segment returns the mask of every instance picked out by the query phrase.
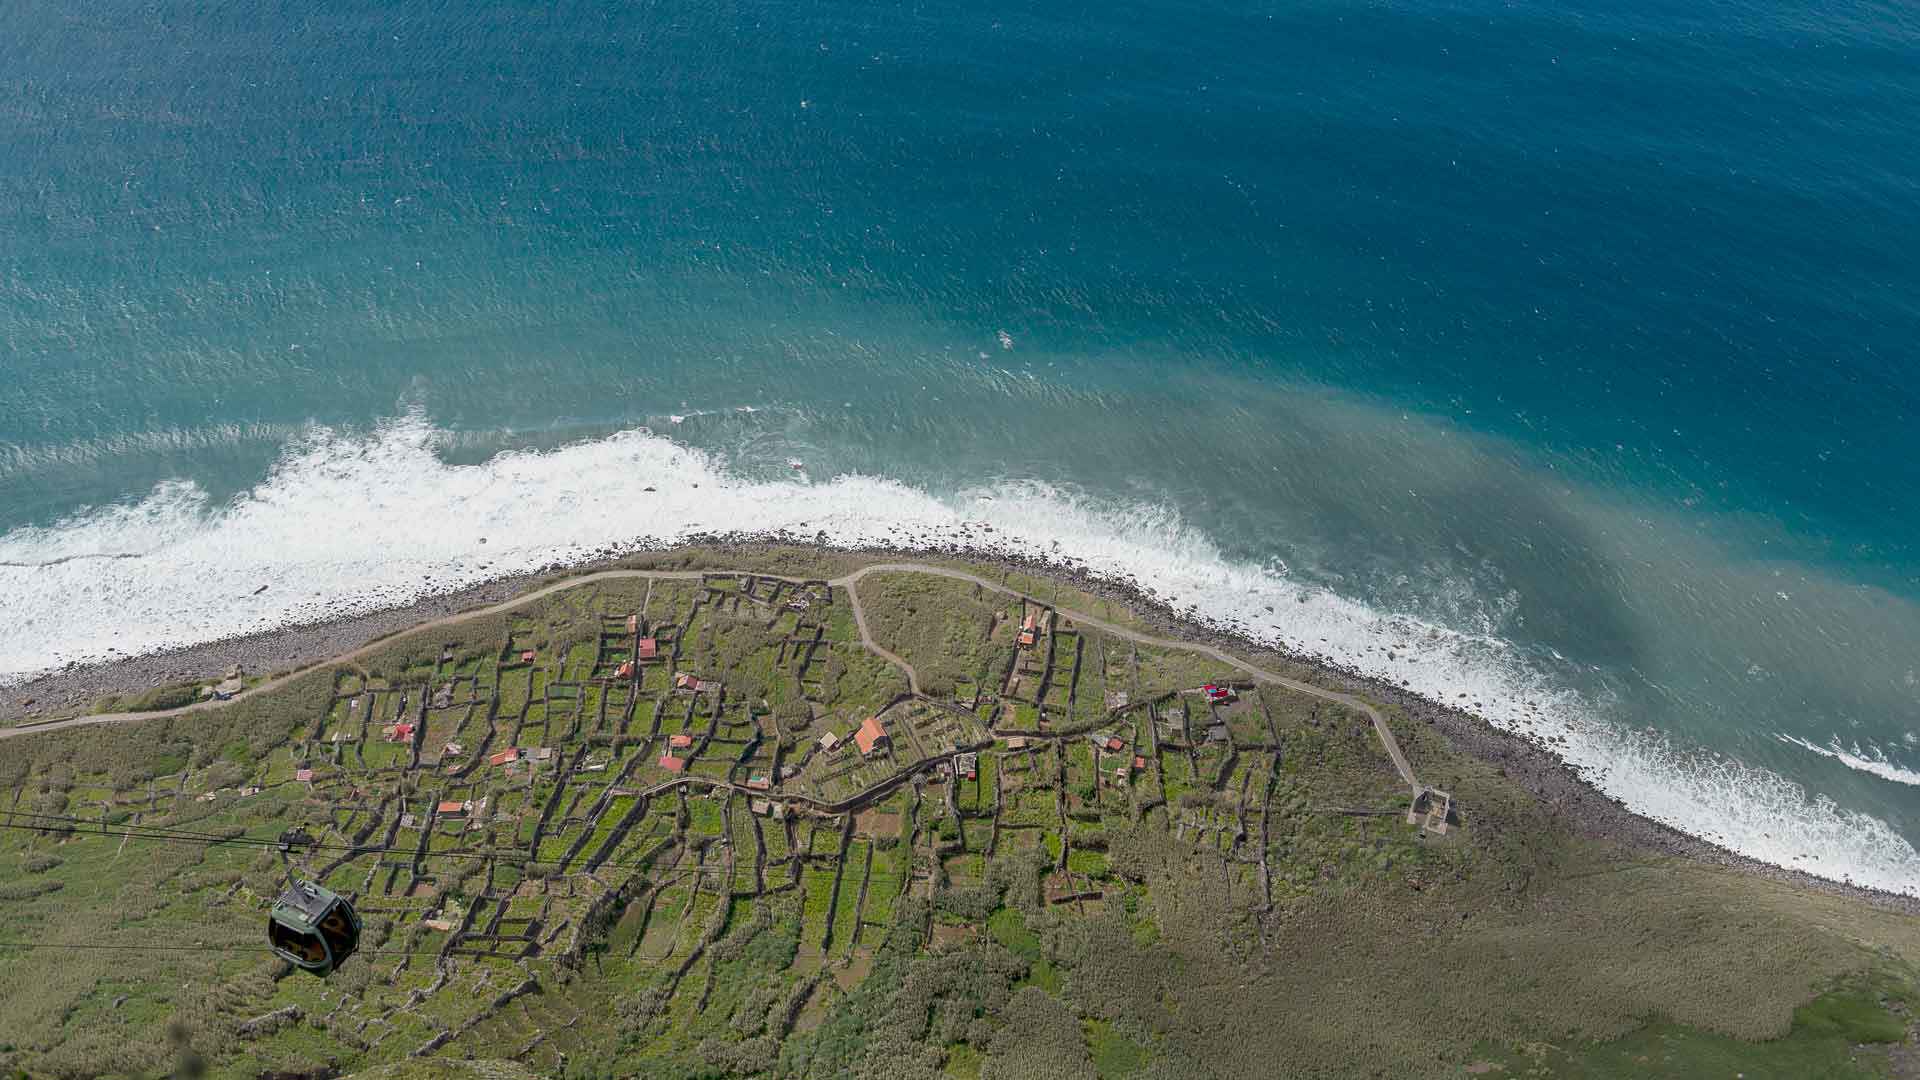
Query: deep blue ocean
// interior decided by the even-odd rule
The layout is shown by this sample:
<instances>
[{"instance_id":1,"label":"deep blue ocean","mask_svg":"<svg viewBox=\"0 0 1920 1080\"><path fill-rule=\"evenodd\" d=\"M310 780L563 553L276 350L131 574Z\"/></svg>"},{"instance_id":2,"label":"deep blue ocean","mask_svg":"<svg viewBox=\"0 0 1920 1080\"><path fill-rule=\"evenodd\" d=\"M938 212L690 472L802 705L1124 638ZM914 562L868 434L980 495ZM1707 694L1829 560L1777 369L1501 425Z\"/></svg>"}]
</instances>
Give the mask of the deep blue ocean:
<instances>
[{"instance_id":1,"label":"deep blue ocean","mask_svg":"<svg viewBox=\"0 0 1920 1080\"><path fill-rule=\"evenodd\" d=\"M1887 888L1920 892L1920 389L1920 13L1896 3L1648 0L916 5L881 3L14 3L0 7L0 587L0 678L402 599L622 543L717 529L785 528L842 542L964 540L1074 557L1255 634L1354 664L1534 734L1635 807L1764 859Z\"/></svg>"}]
</instances>

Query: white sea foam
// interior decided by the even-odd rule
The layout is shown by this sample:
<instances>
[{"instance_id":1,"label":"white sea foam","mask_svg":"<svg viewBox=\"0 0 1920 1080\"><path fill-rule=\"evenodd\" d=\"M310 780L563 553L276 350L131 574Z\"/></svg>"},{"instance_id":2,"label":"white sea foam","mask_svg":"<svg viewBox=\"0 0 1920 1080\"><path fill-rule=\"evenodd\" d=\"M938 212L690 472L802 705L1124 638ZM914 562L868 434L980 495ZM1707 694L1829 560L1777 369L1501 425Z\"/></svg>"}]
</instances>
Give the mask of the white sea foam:
<instances>
[{"instance_id":1,"label":"white sea foam","mask_svg":"<svg viewBox=\"0 0 1920 1080\"><path fill-rule=\"evenodd\" d=\"M1920 786L1920 772L1906 768L1888 760L1884 752L1874 747L1863 748L1857 745L1844 749L1837 740L1824 747L1795 736L1780 733L1775 736L1782 742L1798 746L1814 753L1840 762L1853 770L1905 785Z\"/></svg>"},{"instance_id":2,"label":"white sea foam","mask_svg":"<svg viewBox=\"0 0 1920 1080\"><path fill-rule=\"evenodd\" d=\"M0 581L11 617L0 622L0 679L16 679L73 660L96 660L385 606L633 543L666 543L702 532L781 531L842 544L945 545L1069 558L1093 572L1132 579L1162 599L1254 636L1324 656L1436 698L1471 707L1498 725L1535 736L1633 809L1761 860L1882 889L1920 894L1920 854L1892 828L1767 771L1680 751L1604 719L1605 706L1558 686L1552 672L1492 635L1463 633L1389 613L1289 580L1282 568L1234 561L1165 506L1109 504L1036 484L1002 482L942 497L875 476L740 478L701 452L639 430L550 450L505 452L477 465L446 465L434 452L442 435L417 416L359 438L316 429L295 442L262 485L218 508L190 481L170 482L136 504L87 511L62 522L0 535Z\"/></svg>"}]
</instances>

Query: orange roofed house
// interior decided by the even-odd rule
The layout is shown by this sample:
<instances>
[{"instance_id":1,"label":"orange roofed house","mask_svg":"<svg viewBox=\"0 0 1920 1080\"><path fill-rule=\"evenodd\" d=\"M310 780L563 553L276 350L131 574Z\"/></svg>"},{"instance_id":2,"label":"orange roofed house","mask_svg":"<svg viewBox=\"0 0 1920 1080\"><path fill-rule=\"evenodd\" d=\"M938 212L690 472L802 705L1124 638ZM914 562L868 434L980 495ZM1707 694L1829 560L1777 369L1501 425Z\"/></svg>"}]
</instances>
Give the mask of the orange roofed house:
<instances>
[{"instance_id":1,"label":"orange roofed house","mask_svg":"<svg viewBox=\"0 0 1920 1080\"><path fill-rule=\"evenodd\" d=\"M669 754L664 754L658 760L659 767L671 773L683 773L687 762L679 757Z\"/></svg>"},{"instance_id":2,"label":"orange roofed house","mask_svg":"<svg viewBox=\"0 0 1920 1080\"><path fill-rule=\"evenodd\" d=\"M637 654L639 659L643 661L656 659L658 654L658 641L653 636L639 639Z\"/></svg>"},{"instance_id":3,"label":"orange roofed house","mask_svg":"<svg viewBox=\"0 0 1920 1080\"><path fill-rule=\"evenodd\" d=\"M862 755L869 755L878 747L882 747L890 744L890 739L877 717L868 717L854 734L854 739Z\"/></svg>"},{"instance_id":4,"label":"orange roofed house","mask_svg":"<svg viewBox=\"0 0 1920 1080\"><path fill-rule=\"evenodd\" d=\"M491 755L488 760L490 765L496 766L511 765L519 759L519 752L517 748L508 748Z\"/></svg>"}]
</instances>

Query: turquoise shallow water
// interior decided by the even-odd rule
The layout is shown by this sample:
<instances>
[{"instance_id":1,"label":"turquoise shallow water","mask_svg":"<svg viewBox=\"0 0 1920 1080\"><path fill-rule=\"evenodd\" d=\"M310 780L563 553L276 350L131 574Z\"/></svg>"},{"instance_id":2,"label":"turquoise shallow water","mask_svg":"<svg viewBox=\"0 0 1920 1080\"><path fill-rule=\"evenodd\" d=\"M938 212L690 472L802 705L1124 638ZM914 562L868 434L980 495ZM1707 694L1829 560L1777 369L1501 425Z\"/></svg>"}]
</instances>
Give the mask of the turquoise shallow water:
<instances>
[{"instance_id":1,"label":"turquoise shallow water","mask_svg":"<svg viewBox=\"0 0 1920 1080\"><path fill-rule=\"evenodd\" d=\"M0 672L270 625L337 603L378 603L637 536L775 523L851 541L993 521L996 539L1078 555L1248 628L1479 707L1498 722L1565 737L1567 756L1638 807L1762 857L1896 888L1920 888L1920 556L1914 388L1920 25L1904 6L1832 3L1003 5L968 11L849 4L517 5L54 5L29 1L0 12L0 580L16 616L0 635Z\"/></svg>"}]
</instances>

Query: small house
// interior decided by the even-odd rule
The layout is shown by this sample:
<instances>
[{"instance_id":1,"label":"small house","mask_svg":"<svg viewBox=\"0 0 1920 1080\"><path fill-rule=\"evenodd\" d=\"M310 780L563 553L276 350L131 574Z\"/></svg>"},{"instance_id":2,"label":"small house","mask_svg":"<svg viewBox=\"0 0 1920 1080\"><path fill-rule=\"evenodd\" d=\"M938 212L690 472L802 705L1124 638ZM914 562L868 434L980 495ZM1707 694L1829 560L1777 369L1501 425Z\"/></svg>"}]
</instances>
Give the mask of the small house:
<instances>
[{"instance_id":1,"label":"small house","mask_svg":"<svg viewBox=\"0 0 1920 1080\"><path fill-rule=\"evenodd\" d=\"M1110 752L1118 752L1124 749L1125 745L1124 741L1118 736L1109 736L1104 743L1104 749Z\"/></svg>"},{"instance_id":2,"label":"small house","mask_svg":"<svg viewBox=\"0 0 1920 1080\"><path fill-rule=\"evenodd\" d=\"M618 679L627 679L632 677L635 667L634 662L627 661L620 664L614 673L614 677Z\"/></svg>"},{"instance_id":3,"label":"small house","mask_svg":"<svg viewBox=\"0 0 1920 1080\"><path fill-rule=\"evenodd\" d=\"M532 754L533 759L540 762L550 761L553 757L555 752L553 748L549 747L539 747L534 750Z\"/></svg>"},{"instance_id":4,"label":"small house","mask_svg":"<svg viewBox=\"0 0 1920 1080\"><path fill-rule=\"evenodd\" d=\"M523 663L531 663L535 661L537 655L535 650L529 649L523 651L520 658Z\"/></svg>"},{"instance_id":5,"label":"small house","mask_svg":"<svg viewBox=\"0 0 1920 1080\"><path fill-rule=\"evenodd\" d=\"M673 681L673 688L677 690L690 690L697 691L700 687L700 680L692 674L687 672L676 672Z\"/></svg>"},{"instance_id":6,"label":"small house","mask_svg":"<svg viewBox=\"0 0 1920 1080\"><path fill-rule=\"evenodd\" d=\"M751 800L749 804L751 813L760 816L767 816L771 814L773 804L768 799L758 798Z\"/></svg>"},{"instance_id":7,"label":"small house","mask_svg":"<svg viewBox=\"0 0 1920 1080\"><path fill-rule=\"evenodd\" d=\"M1234 693L1230 687L1209 683L1202 687L1202 692L1210 703L1228 703L1234 699Z\"/></svg>"},{"instance_id":8,"label":"small house","mask_svg":"<svg viewBox=\"0 0 1920 1080\"><path fill-rule=\"evenodd\" d=\"M668 743L669 747L679 749L692 747L694 740L690 734L680 733L669 737Z\"/></svg>"},{"instance_id":9,"label":"small house","mask_svg":"<svg viewBox=\"0 0 1920 1080\"><path fill-rule=\"evenodd\" d=\"M493 766L506 766L511 765L519 760L519 749L510 747L493 754L489 757L489 764Z\"/></svg>"},{"instance_id":10,"label":"small house","mask_svg":"<svg viewBox=\"0 0 1920 1080\"><path fill-rule=\"evenodd\" d=\"M854 734L854 741L863 755L869 755L877 748L890 744L890 739L877 717L868 717Z\"/></svg>"},{"instance_id":11,"label":"small house","mask_svg":"<svg viewBox=\"0 0 1920 1080\"><path fill-rule=\"evenodd\" d=\"M833 732L830 731L823 734L817 742L822 751L832 751L838 746L840 741L838 736Z\"/></svg>"},{"instance_id":12,"label":"small house","mask_svg":"<svg viewBox=\"0 0 1920 1080\"><path fill-rule=\"evenodd\" d=\"M630 614L627 618L626 626L628 635L638 634L639 629L639 620L637 614Z\"/></svg>"},{"instance_id":13,"label":"small house","mask_svg":"<svg viewBox=\"0 0 1920 1080\"><path fill-rule=\"evenodd\" d=\"M412 829L417 827L418 822L416 816L410 813L403 813L400 817L398 826L402 829Z\"/></svg>"},{"instance_id":14,"label":"small house","mask_svg":"<svg viewBox=\"0 0 1920 1080\"><path fill-rule=\"evenodd\" d=\"M1143 771L1146 767L1146 760L1143 756L1135 755L1133 759L1133 764L1132 766L1135 771Z\"/></svg>"},{"instance_id":15,"label":"small house","mask_svg":"<svg viewBox=\"0 0 1920 1080\"><path fill-rule=\"evenodd\" d=\"M314 780L314 770L310 768L297 769L294 775L294 778L297 782L310 783Z\"/></svg>"},{"instance_id":16,"label":"small house","mask_svg":"<svg viewBox=\"0 0 1920 1080\"><path fill-rule=\"evenodd\" d=\"M1008 738L1006 741L1007 748L1011 750L1023 750L1027 748L1028 744L1028 739L1024 736L1014 736Z\"/></svg>"},{"instance_id":17,"label":"small house","mask_svg":"<svg viewBox=\"0 0 1920 1080\"><path fill-rule=\"evenodd\" d=\"M402 722L387 726L384 730L384 735L389 742L410 742L415 734L415 724L408 722Z\"/></svg>"},{"instance_id":18,"label":"small house","mask_svg":"<svg viewBox=\"0 0 1920 1080\"><path fill-rule=\"evenodd\" d=\"M638 658L643 661L657 659L658 653L658 640L653 637L645 637L638 640L637 651Z\"/></svg>"},{"instance_id":19,"label":"small house","mask_svg":"<svg viewBox=\"0 0 1920 1080\"><path fill-rule=\"evenodd\" d=\"M462 801L445 801L438 803L436 809L437 815L444 818L464 818L469 809L469 805Z\"/></svg>"},{"instance_id":20,"label":"small house","mask_svg":"<svg viewBox=\"0 0 1920 1080\"><path fill-rule=\"evenodd\" d=\"M443 746L443 756L448 757L458 757L464 755L464 748L461 743L450 741Z\"/></svg>"},{"instance_id":21,"label":"small house","mask_svg":"<svg viewBox=\"0 0 1920 1080\"><path fill-rule=\"evenodd\" d=\"M764 791L770 789L771 784L769 778L764 775L750 776L746 783L746 787L750 790Z\"/></svg>"},{"instance_id":22,"label":"small house","mask_svg":"<svg viewBox=\"0 0 1920 1080\"><path fill-rule=\"evenodd\" d=\"M686 766L685 759L669 754L663 754L658 760L659 767L671 773L683 773Z\"/></svg>"}]
</instances>

